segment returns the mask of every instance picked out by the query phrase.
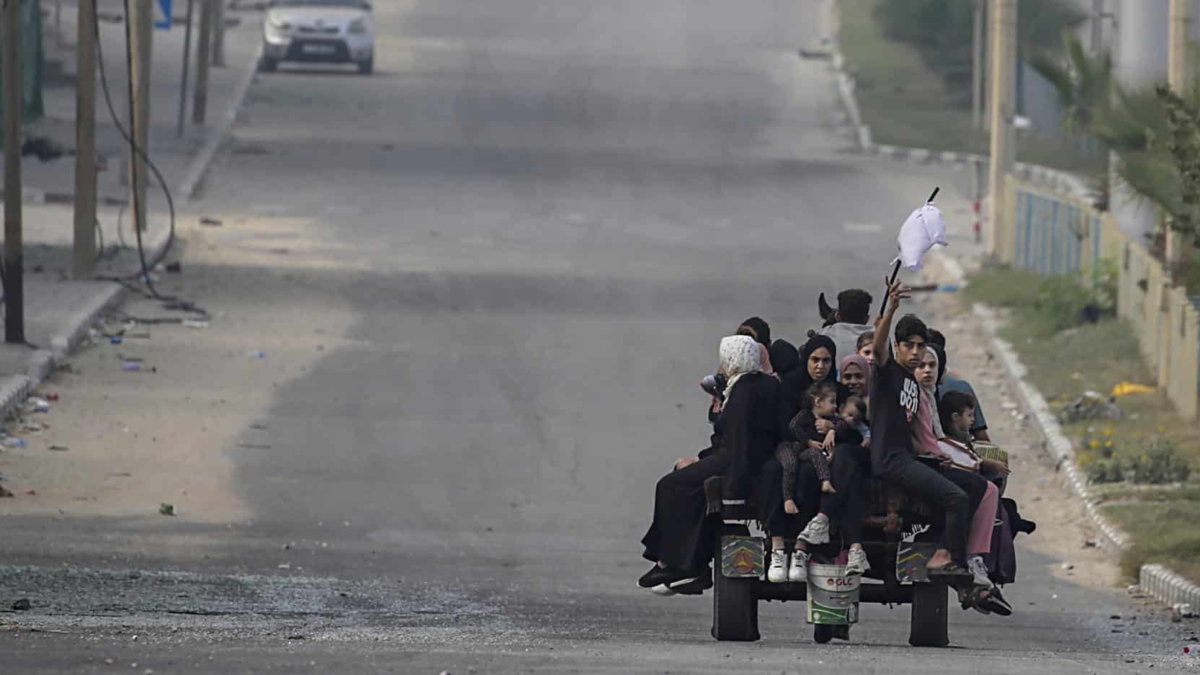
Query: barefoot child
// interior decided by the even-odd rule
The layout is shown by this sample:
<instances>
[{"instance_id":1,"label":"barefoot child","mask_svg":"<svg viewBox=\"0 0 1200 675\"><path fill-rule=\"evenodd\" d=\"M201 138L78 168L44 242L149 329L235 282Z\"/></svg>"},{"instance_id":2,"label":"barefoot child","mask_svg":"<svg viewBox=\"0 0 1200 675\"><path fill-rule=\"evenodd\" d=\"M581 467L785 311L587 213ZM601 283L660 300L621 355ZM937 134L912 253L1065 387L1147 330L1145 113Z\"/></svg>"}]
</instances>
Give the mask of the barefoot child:
<instances>
[{"instance_id":1,"label":"barefoot child","mask_svg":"<svg viewBox=\"0 0 1200 675\"><path fill-rule=\"evenodd\" d=\"M829 467L829 456L837 440L839 429L844 434L849 427L837 414L837 386L830 382L820 382L813 385L806 394L805 404L791 422L793 435L803 441L781 443L776 449L776 456L783 468L783 493L785 512L793 516L800 512L794 500L798 465L801 460L812 464L821 483L821 492L829 494L834 492ZM824 435L818 431L816 425L817 419L824 419L834 423L835 428Z\"/></svg>"}]
</instances>

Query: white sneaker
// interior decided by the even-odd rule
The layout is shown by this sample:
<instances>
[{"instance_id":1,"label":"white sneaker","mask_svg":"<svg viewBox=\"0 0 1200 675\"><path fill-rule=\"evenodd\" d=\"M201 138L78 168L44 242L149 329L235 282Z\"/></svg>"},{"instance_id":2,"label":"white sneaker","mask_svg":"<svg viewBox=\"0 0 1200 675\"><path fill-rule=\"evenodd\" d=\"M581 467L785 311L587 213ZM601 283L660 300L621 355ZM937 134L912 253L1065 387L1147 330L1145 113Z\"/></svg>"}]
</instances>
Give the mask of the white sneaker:
<instances>
[{"instance_id":1,"label":"white sneaker","mask_svg":"<svg viewBox=\"0 0 1200 675\"><path fill-rule=\"evenodd\" d=\"M974 576L974 585L987 588L991 588L995 585L991 582L987 568L981 556L971 556L968 561L968 568Z\"/></svg>"},{"instance_id":2,"label":"white sneaker","mask_svg":"<svg viewBox=\"0 0 1200 675\"><path fill-rule=\"evenodd\" d=\"M830 526L828 517L823 514L819 514L812 519L800 534L798 538L808 543L816 545L828 543L830 540L829 532Z\"/></svg>"},{"instance_id":3,"label":"white sneaker","mask_svg":"<svg viewBox=\"0 0 1200 675\"><path fill-rule=\"evenodd\" d=\"M771 558L767 574L767 580L771 583L784 583L788 581L788 556L786 550L782 549L772 551Z\"/></svg>"},{"instance_id":4,"label":"white sneaker","mask_svg":"<svg viewBox=\"0 0 1200 675\"><path fill-rule=\"evenodd\" d=\"M810 557L807 551L797 549L793 553L788 571L788 581L795 583L803 583L807 581L807 567Z\"/></svg>"},{"instance_id":5,"label":"white sneaker","mask_svg":"<svg viewBox=\"0 0 1200 675\"><path fill-rule=\"evenodd\" d=\"M863 575L871 568L864 549L860 547L850 547L848 554L848 558L845 570L847 575Z\"/></svg>"}]
</instances>

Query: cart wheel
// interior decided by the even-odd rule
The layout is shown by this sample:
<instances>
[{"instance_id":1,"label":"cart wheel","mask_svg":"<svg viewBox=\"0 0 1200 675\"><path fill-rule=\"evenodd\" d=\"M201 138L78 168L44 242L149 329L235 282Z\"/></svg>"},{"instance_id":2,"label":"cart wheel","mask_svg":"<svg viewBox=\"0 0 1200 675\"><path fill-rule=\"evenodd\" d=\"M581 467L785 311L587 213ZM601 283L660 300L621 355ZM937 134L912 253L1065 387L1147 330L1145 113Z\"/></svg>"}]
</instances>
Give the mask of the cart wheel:
<instances>
[{"instance_id":1,"label":"cart wheel","mask_svg":"<svg viewBox=\"0 0 1200 675\"><path fill-rule=\"evenodd\" d=\"M828 643L833 639L835 626L822 624L814 624L814 641L819 644L824 644Z\"/></svg>"},{"instance_id":2,"label":"cart wheel","mask_svg":"<svg viewBox=\"0 0 1200 675\"><path fill-rule=\"evenodd\" d=\"M720 555L720 539L722 535L734 535L749 536L749 530L743 526L722 525L717 528L713 576L714 583L713 594L713 617L712 636L719 641L756 641L760 639L758 627L758 607L757 586L760 582L755 578L727 578L722 574Z\"/></svg>"},{"instance_id":3,"label":"cart wheel","mask_svg":"<svg viewBox=\"0 0 1200 675\"><path fill-rule=\"evenodd\" d=\"M918 583L913 585L913 594L910 624L910 645L917 647L945 647L949 644L948 633L948 615L947 611L948 597L947 585L940 583Z\"/></svg>"}]
</instances>

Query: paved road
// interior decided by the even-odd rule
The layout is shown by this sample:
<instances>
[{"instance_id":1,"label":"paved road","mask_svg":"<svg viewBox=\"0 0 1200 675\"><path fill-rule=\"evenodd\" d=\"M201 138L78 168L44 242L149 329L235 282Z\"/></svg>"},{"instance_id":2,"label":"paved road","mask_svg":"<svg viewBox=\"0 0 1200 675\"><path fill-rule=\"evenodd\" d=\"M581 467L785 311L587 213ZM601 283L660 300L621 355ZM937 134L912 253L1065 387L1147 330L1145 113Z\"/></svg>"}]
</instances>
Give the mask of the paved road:
<instances>
[{"instance_id":1,"label":"paved road","mask_svg":"<svg viewBox=\"0 0 1200 675\"><path fill-rule=\"evenodd\" d=\"M1010 621L954 611L953 650L908 649L906 610L869 607L851 646L813 646L798 606L763 606L763 642L751 645L716 644L708 636L709 598L658 599L634 588L654 482L675 457L702 447L707 431L697 379L714 367L717 341L747 315L760 314L794 342L816 322L815 293L877 282L893 249L889 232L931 188L931 177L856 160L835 121L835 99L823 63L799 60L795 49L819 34L819 3L776 0L639 2L412 0L377 4L381 51L374 78L317 69L276 73L256 83L237 140L206 188L204 209L257 226L210 231L191 270L209 307L286 306L312 318L309 324L248 323L277 342L310 337L329 314L347 317L334 349L278 384L255 427L270 443L228 444L233 492L251 515L227 526L139 519L9 519L12 565L0 569L0 591L36 594L34 613L8 616L50 632L4 632L4 661L18 672L143 672L591 672L1072 673L1170 671L1168 631L1148 615L1128 630L1114 634L1110 615L1135 611L1115 593L1085 589L1045 573L1055 562L1026 551L1024 582L1009 593L1020 613Z\"/></svg>"}]
</instances>

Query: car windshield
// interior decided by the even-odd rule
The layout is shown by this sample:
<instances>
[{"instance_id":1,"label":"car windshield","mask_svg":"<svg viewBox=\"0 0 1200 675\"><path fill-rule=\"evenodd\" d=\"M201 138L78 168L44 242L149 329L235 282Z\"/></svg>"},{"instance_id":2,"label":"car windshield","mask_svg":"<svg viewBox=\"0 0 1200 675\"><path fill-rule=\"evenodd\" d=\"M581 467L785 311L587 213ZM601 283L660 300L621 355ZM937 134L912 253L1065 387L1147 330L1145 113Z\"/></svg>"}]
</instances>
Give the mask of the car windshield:
<instances>
[{"instance_id":1,"label":"car windshield","mask_svg":"<svg viewBox=\"0 0 1200 675\"><path fill-rule=\"evenodd\" d=\"M277 0L276 6L285 7L333 7L364 8L366 4L365 0Z\"/></svg>"}]
</instances>

